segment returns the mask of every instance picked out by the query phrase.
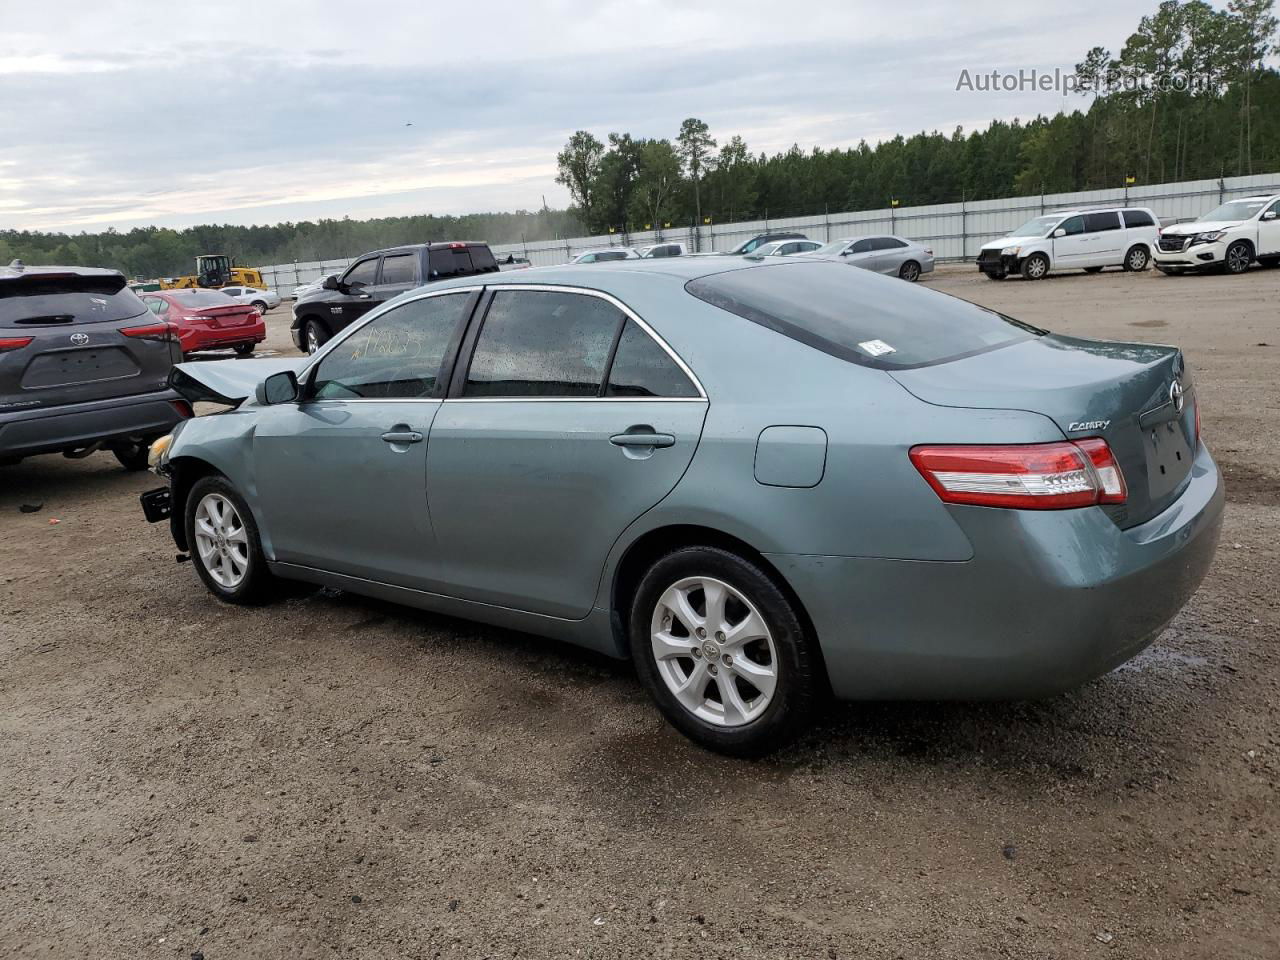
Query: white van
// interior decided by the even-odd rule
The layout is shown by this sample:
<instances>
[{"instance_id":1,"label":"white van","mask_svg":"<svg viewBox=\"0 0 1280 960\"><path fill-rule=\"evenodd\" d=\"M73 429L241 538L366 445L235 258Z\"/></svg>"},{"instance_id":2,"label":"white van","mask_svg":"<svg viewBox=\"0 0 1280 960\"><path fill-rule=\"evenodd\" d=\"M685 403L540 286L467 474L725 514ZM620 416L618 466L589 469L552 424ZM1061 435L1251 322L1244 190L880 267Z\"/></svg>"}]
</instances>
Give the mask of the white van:
<instances>
[{"instance_id":1,"label":"white van","mask_svg":"<svg viewBox=\"0 0 1280 960\"><path fill-rule=\"evenodd\" d=\"M1080 269L1093 274L1113 265L1128 271L1141 271L1149 268L1159 232L1159 221L1149 208L1104 207L1083 210L1060 211L1032 219L1007 236L982 246L977 261L978 269L991 279L1003 279L1010 274L1019 273L1027 280L1041 279L1051 272Z\"/></svg>"}]
</instances>

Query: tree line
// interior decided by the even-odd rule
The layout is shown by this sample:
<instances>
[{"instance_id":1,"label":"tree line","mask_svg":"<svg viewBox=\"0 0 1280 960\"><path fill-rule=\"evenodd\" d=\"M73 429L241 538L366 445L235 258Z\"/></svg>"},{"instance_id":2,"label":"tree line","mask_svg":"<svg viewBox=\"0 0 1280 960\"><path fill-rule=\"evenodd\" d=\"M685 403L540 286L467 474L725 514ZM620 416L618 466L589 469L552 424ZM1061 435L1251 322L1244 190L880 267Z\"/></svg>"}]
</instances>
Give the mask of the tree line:
<instances>
[{"instance_id":1,"label":"tree line","mask_svg":"<svg viewBox=\"0 0 1280 960\"><path fill-rule=\"evenodd\" d=\"M776 154L753 153L739 135L719 140L702 119L687 118L670 140L610 132L603 141L585 129L574 132L557 158L557 180L571 193L570 209L444 217L425 216L308 221L262 226L204 225L178 230L154 227L80 235L0 230L0 264L17 256L29 262L113 266L132 276L169 276L189 272L198 253L227 253L247 266L338 258L396 244L436 239L478 239L497 244L752 219L957 201L1120 187L1130 178L1139 184L1280 171L1280 73L1267 64L1278 48L1274 0L1232 0L1221 10L1201 0L1166 0L1141 21L1118 53L1095 46L1075 68L1082 81L1079 107L1047 118L991 122L984 130L922 133L844 149L790 149ZM1152 78L1185 78L1186 83L1143 83Z\"/></svg>"}]
</instances>

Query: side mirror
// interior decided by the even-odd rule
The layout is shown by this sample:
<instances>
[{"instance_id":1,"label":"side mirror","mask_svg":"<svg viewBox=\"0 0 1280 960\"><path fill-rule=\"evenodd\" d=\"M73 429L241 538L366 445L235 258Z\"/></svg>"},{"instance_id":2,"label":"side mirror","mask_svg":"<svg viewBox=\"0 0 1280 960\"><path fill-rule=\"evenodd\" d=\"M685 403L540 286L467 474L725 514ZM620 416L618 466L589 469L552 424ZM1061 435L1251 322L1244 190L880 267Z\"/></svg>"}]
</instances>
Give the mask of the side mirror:
<instances>
[{"instance_id":1,"label":"side mirror","mask_svg":"<svg viewBox=\"0 0 1280 960\"><path fill-rule=\"evenodd\" d=\"M850 249L845 249L840 252L839 256L844 257L849 256L853 251Z\"/></svg>"},{"instance_id":2,"label":"side mirror","mask_svg":"<svg viewBox=\"0 0 1280 960\"><path fill-rule=\"evenodd\" d=\"M1059 238L1067 236L1067 231L1063 228L1057 228L1053 233L1053 238Z\"/></svg>"},{"instance_id":3,"label":"side mirror","mask_svg":"<svg viewBox=\"0 0 1280 960\"><path fill-rule=\"evenodd\" d=\"M1276 211L1268 211L1263 214L1262 220L1267 221L1271 221L1276 220L1279 215Z\"/></svg>"},{"instance_id":4,"label":"side mirror","mask_svg":"<svg viewBox=\"0 0 1280 960\"><path fill-rule=\"evenodd\" d=\"M339 291L341 288L341 284L336 275L332 275L325 277L321 285L324 290Z\"/></svg>"},{"instance_id":5,"label":"side mirror","mask_svg":"<svg viewBox=\"0 0 1280 960\"><path fill-rule=\"evenodd\" d=\"M291 371L285 370L271 375L258 385L255 392L257 402L262 405L272 405L290 402L298 399L299 387L296 375Z\"/></svg>"}]
</instances>

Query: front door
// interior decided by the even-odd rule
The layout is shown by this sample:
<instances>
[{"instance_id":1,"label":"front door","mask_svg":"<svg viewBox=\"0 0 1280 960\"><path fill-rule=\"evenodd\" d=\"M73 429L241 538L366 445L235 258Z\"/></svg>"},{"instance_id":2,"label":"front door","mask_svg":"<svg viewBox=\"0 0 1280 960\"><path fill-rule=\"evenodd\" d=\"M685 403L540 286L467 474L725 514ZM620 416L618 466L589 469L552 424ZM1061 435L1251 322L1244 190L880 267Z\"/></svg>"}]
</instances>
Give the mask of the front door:
<instances>
[{"instance_id":1,"label":"front door","mask_svg":"<svg viewBox=\"0 0 1280 960\"><path fill-rule=\"evenodd\" d=\"M331 332L336 333L361 318L381 302L374 295L378 278L379 256L375 255L363 259L352 265L340 278L343 287L342 291L334 293L324 301L329 313L328 319Z\"/></svg>"},{"instance_id":2,"label":"front door","mask_svg":"<svg viewBox=\"0 0 1280 960\"><path fill-rule=\"evenodd\" d=\"M874 238L865 238L855 242L844 255L844 259L849 263L864 269L874 270L878 269L879 255L874 248Z\"/></svg>"},{"instance_id":3,"label":"front door","mask_svg":"<svg viewBox=\"0 0 1280 960\"><path fill-rule=\"evenodd\" d=\"M474 294L461 292L419 298L397 305L326 348L306 379L302 402L269 407L262 415L253 440L257 483L274 559L398 585L420 587L434 558L435 542L426 495L426 460L430 430L440 408L440 372L452 339L474 304Z\"/></svg>"},{"instance_id":4,"label":"front door","mask_svg":"<svg viewBox=\"0 0 1280 960\"><path fill-rule=\"evenodd\" d=\"M1092 246L1097 239L1085 233L1085 222L1083 214L1066 218L1056 229L1066 231L1064 236L1054 238L1052 264L1053 268L1066 269L1085 267L1092 265L1091 254Z\"/></svg>"},{"instance_id":5,"label":"front door","mask_svg":"<svg viewBox=\"0 0 1280 960\"><path fill-rule=\"evenodd\" d=\"M1280 255L1280 200L1277 200L1260 215L1258 231L1258 254L1265 256L1271 256Z\"/></svg>"},{"instance_id":6,"label":"front door","mask_svg":"<svg viewBox=\"0 0 1280 960\"><path fill-rule=\"evenodd\" d=\"M699 388L661 344L611 299L581 291L507 288L495 291L474 341L469 367L455 376L454 387L434 421L427 459L427 489L440 556L438 590L454 596L569 619L581 619L590 612L609 550L628 525L669 493L687 468L701 433L707 404Z\"/></svg>"}]
</instances>

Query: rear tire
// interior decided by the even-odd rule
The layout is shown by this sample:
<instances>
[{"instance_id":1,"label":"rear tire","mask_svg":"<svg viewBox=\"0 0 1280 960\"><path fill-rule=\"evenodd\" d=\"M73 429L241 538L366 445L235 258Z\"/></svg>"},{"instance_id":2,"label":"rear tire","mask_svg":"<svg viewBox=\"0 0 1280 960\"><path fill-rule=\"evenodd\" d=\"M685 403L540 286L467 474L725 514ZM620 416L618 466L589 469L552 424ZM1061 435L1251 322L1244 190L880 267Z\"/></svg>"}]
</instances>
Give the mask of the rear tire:
<instances>
[{"instance_id":1,"label":"rear tire","mask_svg":"<svg viewBox=\"0 0 1280 960\"><path fill-rule=\"evenodd\" d=\"M251 355L254 351L257 343L252 342L235 344L233 348L236 354L243 357Z\"/></svg>"},{"instance_id":2,"label":"rear tire","mask_svg":"<svg viewBox=\"0 0 1280 960\"><path fill-rule=\"evenodd\" d=\"M244 499L227 479L218 475L202 477L191 488L184 507L184 522L187 541L197 573L212 594L224 602L242 605L259 604L269 599L276 581L267 568L256 523Z\"/></svg>"},{"instance_id":3,"label":"rear tire","mask_svg":"<svg viewBox=\"0 0 1280 960\"><path fill-rule=\"evenodd\" d=\"M1050 267L1048 257L1041 253L1036 253L1027 258L1023 263L1021 269L1021 276L1027 280L1037 280L1042 279L1048 274Z\"/></svg>"},{"instance_id":4,"label":"rear tire","mask_svg":"<svg viewBox=\"0 0 1280 960\"><path fill-rule=\"evenodd\" d=\"M720 548L695 546L678 549L657 560L641 580L629 612L629 640L638 675L668 721L689 739L710 750L738 757L763 756L790 741L808 725L819 700L821 660L797 610L772 576L755 563Z\"/></svg>"},{"instance_id":5,"label":"rear tire","mask_svg":"<svg viewBox=\"0 0 1280 960\"><path fill-rule=\"evenodd\" d=\"M149 442L120 444L112 447L112 452L121 465L128 471L135 472L147 469L148 465Z\"/></svg>"},{"instance_id":6,"label":"rear tire","mask_svg":"<svg viewBox=\"0 0 1280 960\"><path fill-rule=\"evenodd\" d=\"M1126 254L1122 268L1127 272L1141 272L1147 270L1151 261L1150 253L1146 247L1141 245L1134 245Z\"/></svg>"},{"instance_id":7,"label":"rear tire","mask_svg":"<svg viewBox=\"0 0 1280 960\"><path fill-rule=\"evenodd\" d=\"M920 278L921 270L919 263L909 260L901 265L898 276L905 281L914 283Z\"/></svg>"},{"instance_id":8,"label":"rear tire","mask_svg":"<svg viewBox=\"0 0 1280 960\"><path fill-rule=\"evenodd\" d=\"M303 330L305 350L309 354L313 354L318 351L329 338L329 332L319 320L310 319L305 322Z\"/></svg>"}]
</instances>

